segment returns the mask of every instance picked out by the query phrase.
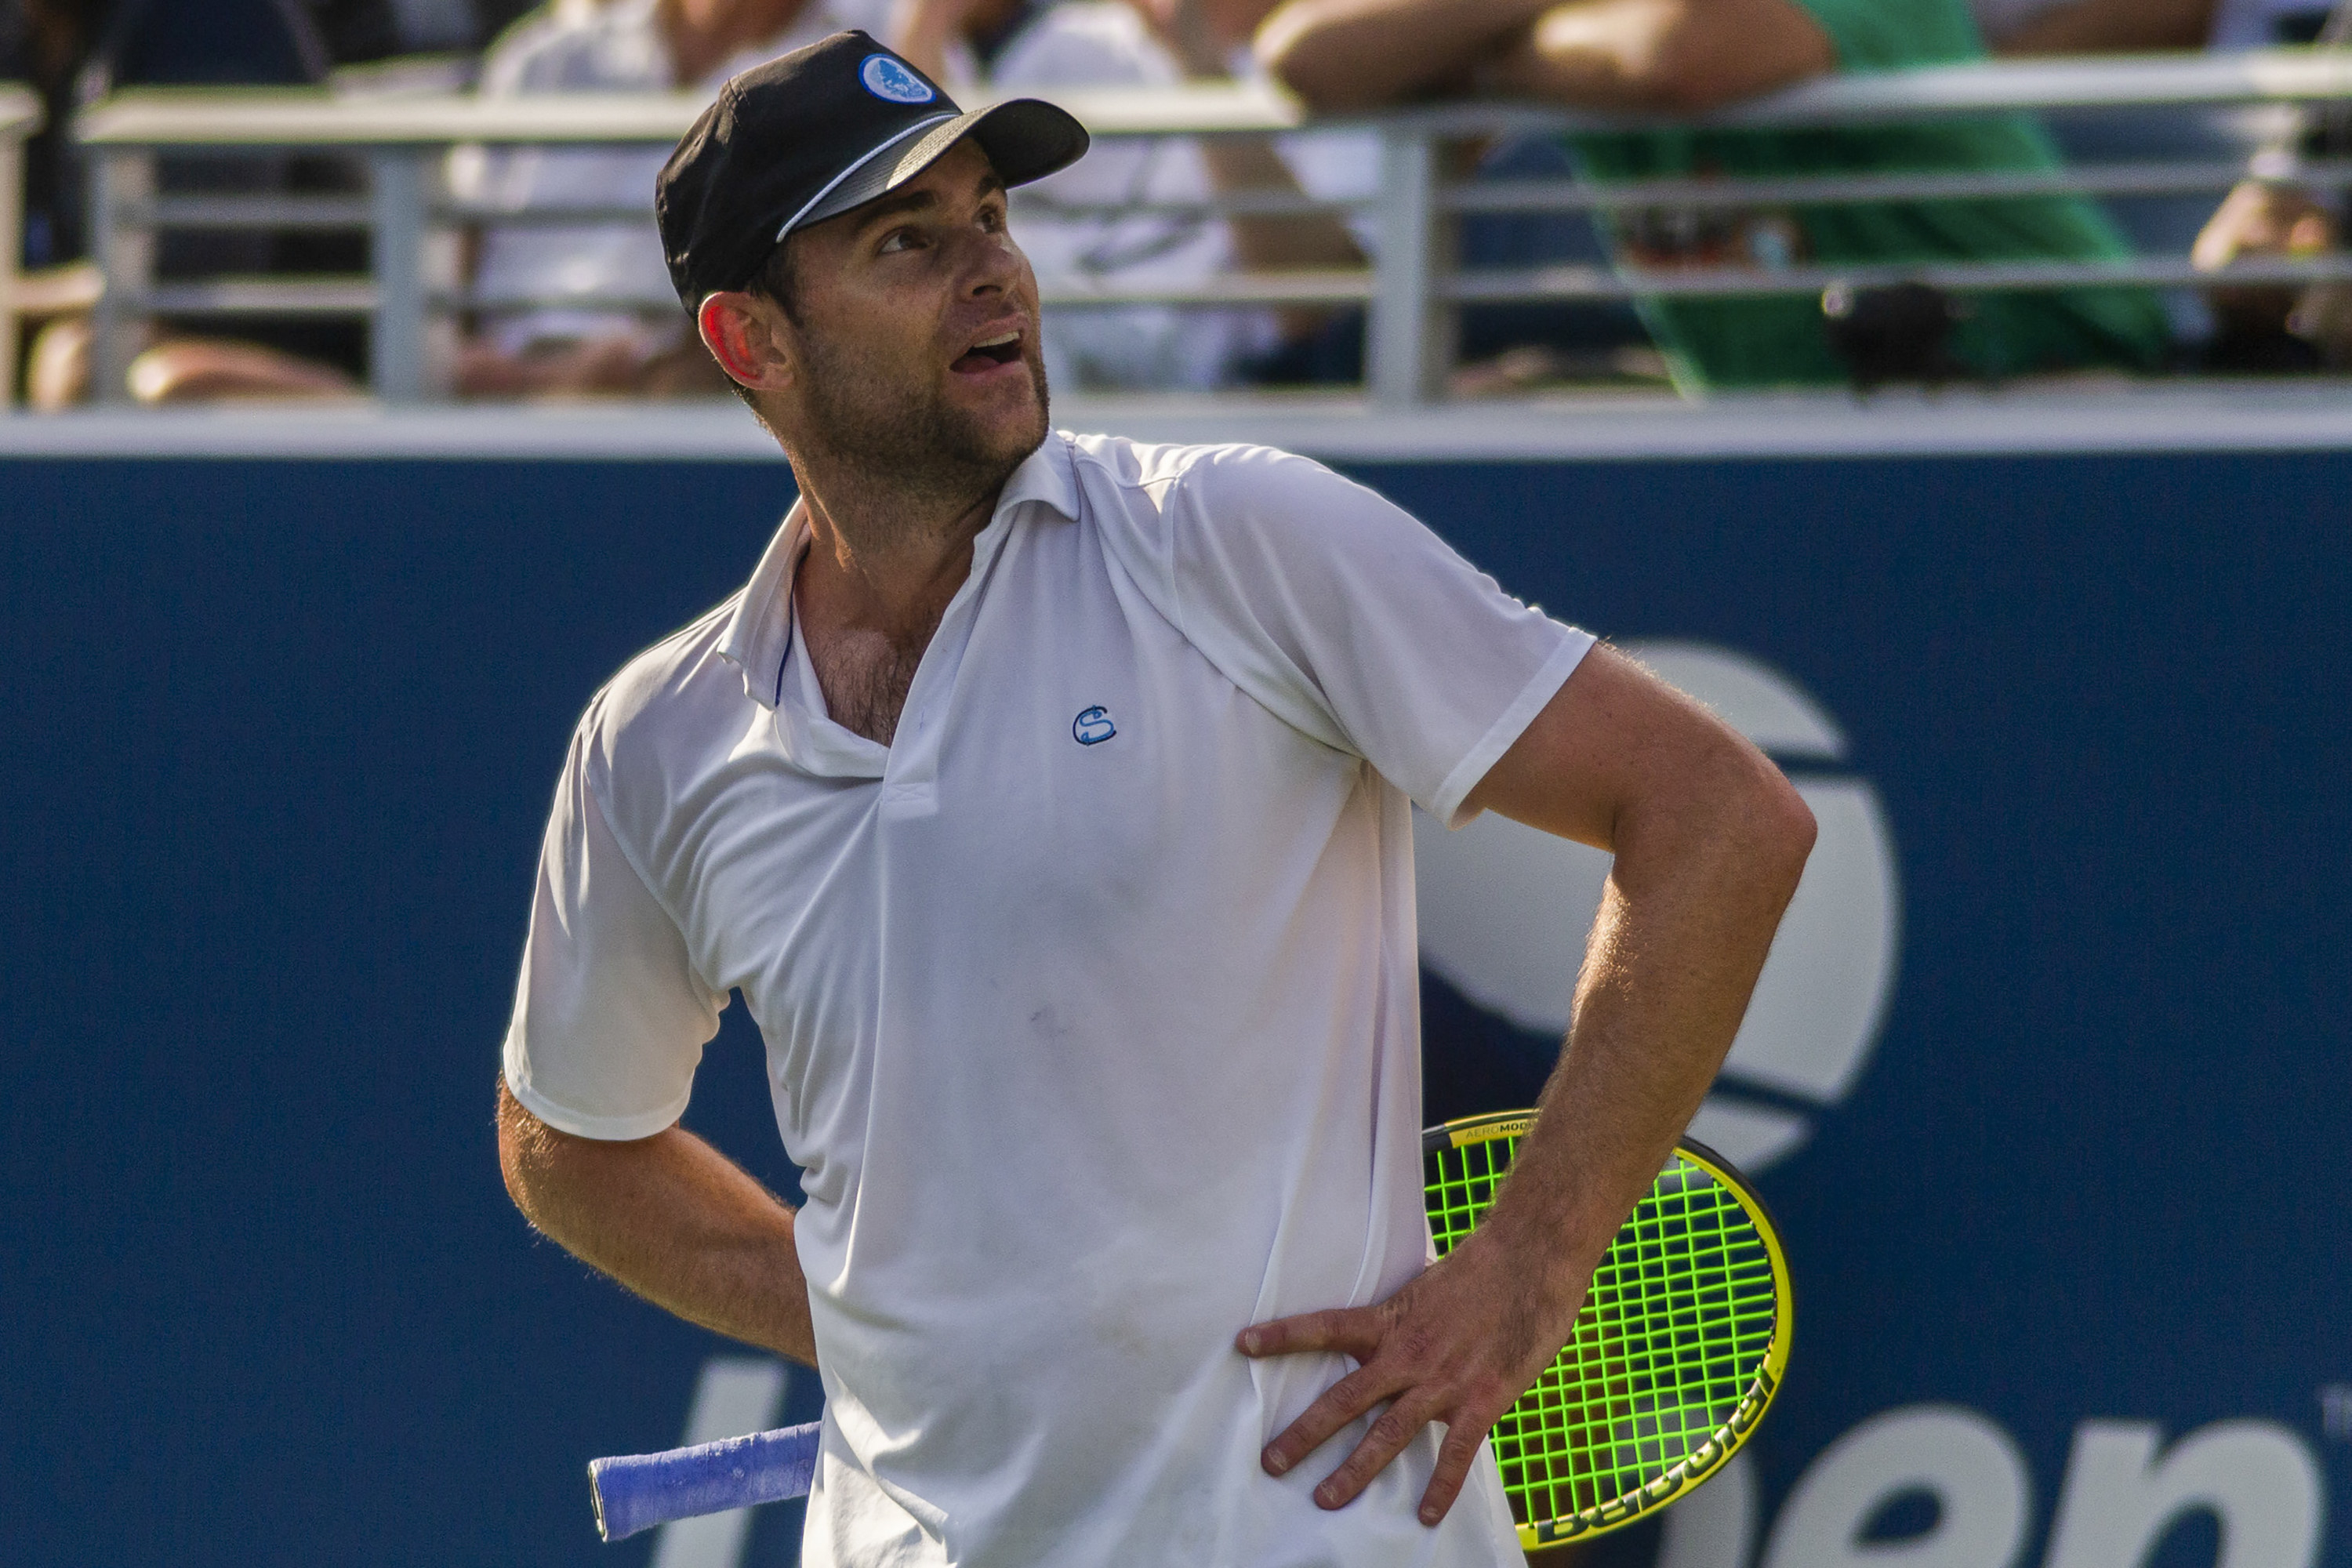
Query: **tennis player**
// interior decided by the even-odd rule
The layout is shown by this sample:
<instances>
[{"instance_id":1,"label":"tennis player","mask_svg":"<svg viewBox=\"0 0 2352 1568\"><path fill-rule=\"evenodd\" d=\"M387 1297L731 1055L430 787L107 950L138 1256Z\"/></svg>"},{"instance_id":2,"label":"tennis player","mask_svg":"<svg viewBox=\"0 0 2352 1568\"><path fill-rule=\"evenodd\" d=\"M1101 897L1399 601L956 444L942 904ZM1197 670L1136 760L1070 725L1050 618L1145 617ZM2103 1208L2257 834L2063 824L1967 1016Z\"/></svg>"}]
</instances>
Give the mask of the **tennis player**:
<instances>
[{"instance_id":1,"label":"tennis player","mask_svg":"<svg viewBox=\"0 0 2352 1568\"><path fill-rule=\"evenodd\" d=\"M1006 190L1079 157L1087 136L1061 110L1019 100L969 113L865 34L845 33L735 78L680 144L657 188L668 265L707 345L791 458L802 494L740 593L627 665L592 701L572 742L548 828L499 1096L507 1185L532 1223L593 1266L686 1319L818 1367L829 1397L803 1559L824 1568L945 1563L1025 1568L1493 1567L1518 1558L1486 1431L1567 1339L1594 1263L1689 1120L1730 1041L1812 838L1806 807L1764 757L1708 714L1589 637L1509 598L1402 510L1309 461L1256 447L1169 447L1050 428L1034 280L1006 225ZM1569 1041L1507 1191L1472 1240L1429 1267L1421 1171L1412 803L1453 824L1488 809L1616 852ZM764 1033L776 1118L808 1197L794 1213L679 1124L702 1047L738 989Z\"/></svg>"}]
</instances>

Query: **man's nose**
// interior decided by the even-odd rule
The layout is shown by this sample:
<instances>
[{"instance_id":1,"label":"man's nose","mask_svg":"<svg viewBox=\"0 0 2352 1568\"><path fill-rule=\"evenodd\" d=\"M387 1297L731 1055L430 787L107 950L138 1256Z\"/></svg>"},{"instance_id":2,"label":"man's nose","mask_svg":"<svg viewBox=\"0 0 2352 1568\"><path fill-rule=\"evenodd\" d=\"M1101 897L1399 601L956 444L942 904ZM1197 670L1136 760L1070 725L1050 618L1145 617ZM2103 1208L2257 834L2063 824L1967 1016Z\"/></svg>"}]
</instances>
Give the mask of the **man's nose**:
<instances>
[{"instance_id":1,"label":"man's nose","mask_svg":"<svg viewBox=\"0 0 2352 1568\"><path fill-rule=\"evenodd\" d=\"M1021 268L1020 255L1009 237L1002 229L992 232L969 230L965 239L964 275L965 286L971 297L1013 292Z\"/></svg>"}]
</instances>

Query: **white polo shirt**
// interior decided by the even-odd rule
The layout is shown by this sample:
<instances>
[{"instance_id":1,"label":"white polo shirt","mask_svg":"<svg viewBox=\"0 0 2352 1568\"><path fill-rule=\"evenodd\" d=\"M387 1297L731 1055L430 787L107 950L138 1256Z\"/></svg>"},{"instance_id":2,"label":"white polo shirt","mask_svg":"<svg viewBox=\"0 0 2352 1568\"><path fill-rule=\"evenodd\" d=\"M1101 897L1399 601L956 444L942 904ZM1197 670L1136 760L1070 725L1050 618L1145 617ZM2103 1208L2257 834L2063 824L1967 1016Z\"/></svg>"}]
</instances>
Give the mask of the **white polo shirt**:
<instances>
[{"instance_id":1,"label":"white polo shirt","mask_svg":"<svg viewBox=\"0 0 2352 1568\"><path fill-rule=\"evenodd\" d=\"M1414 1518L1437 1448L1429 1430L1348 1509L1327 1514L1309 1497L1361 1426L1279 1481L1262 1473L1258 1450L1348 1367L1339 1356L1249 1361L1231 1342L1248 1322L1386 1298L1425 1266L1411 799L1444 820L1571 672L1592 639L1510 599L1403 511L1312 462L1257 447L1167 447L1056 433L1012 478L916 674L892 748L835 726L793 634L791 581L806 537L796 508L739 595L635 659L589 705L557 789L504 1067L516 1097L551 1125L591 1138L641 1138L676 1121L729 991L739 987L766 1038L775 1112L809 1198L796 1229L829 1406L803 1551L810 1564L1070 1568L1496 1568L1520 1559L1491 1457L1440 1528Z\"/></svg>"}]
</instances>

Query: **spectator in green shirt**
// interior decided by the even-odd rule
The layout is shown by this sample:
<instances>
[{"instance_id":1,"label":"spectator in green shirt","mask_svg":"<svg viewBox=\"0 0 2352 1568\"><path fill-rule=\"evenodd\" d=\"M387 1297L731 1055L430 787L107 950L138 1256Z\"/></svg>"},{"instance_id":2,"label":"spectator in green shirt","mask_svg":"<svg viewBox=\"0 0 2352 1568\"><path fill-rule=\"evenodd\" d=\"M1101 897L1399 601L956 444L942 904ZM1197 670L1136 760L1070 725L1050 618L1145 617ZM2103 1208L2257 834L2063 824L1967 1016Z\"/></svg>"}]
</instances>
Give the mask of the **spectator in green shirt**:
<instances>
[{"instance_id":1,"label":"spectator in green shirt","mask_svg":"<svg viewBox=\"0 0 2352 1568\"><path fill-rule=\"evenodd\" d=\"M1360 110L1427 97L1478 91L1540 97L1601 110L1689 115L1832 70L1870 71L1979 58L1985 49L1962 0L1289 0L1259 31L1256 48L1270 69L1318 110ZM1573 137L1578 161L1591 178L2050 169L2057 153L2030 117L2000 115L1912 125L1779 132L1665 131ZM2097 206L2070 197L1806 207L1732 226L1732 248L1766 268L1800 255L1818 265L1944 260L2098 259L2127 257L2129 247ZM1996 376L2086 366L2154 367L2165 353L2168 328L2159 302L2144 289L2115 289L1978 295L1950 345L1961 365ZM1643 317L1685 386L1723 387L1841 380L1814 299L1802 296L1643 301ZM1636 222L1618 223L1619 247L1654 259L1657 237Z\"/></svg>"}]
</instances>

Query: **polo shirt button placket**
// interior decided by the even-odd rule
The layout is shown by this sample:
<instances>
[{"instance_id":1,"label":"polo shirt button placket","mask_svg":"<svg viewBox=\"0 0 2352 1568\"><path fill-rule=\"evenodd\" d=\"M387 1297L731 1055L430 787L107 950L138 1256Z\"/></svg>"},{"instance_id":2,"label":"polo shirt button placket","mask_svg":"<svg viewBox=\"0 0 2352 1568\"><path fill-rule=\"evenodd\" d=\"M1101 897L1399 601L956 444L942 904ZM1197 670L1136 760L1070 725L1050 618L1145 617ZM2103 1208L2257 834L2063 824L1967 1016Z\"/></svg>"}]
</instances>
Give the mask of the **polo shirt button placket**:
<instances>
[{"instance_id":1,"label":"polo shirt button placket","mask_svg":"<svg viewBox=\"0 0 2352 1568\"><path fill-rule=\"evenodd\" d=\"M936 790L930 780L886 784L881 799L882 811L886 816L898 817L932 815L937 809Z\"/></svg>"},{"instance_id":2,"label":"polo shirt button placket","mask_svg":"<svg viewBox=\"0 0 2352 1568\"><path fill-rule=\"evenodd\" d=\"M892 746L886 766L880 802L885 817L908 817L932 815L937 811L936 758L929 745L929 714L923 710L901 726L899 742Z\"/></svg>"}]
</instances>

